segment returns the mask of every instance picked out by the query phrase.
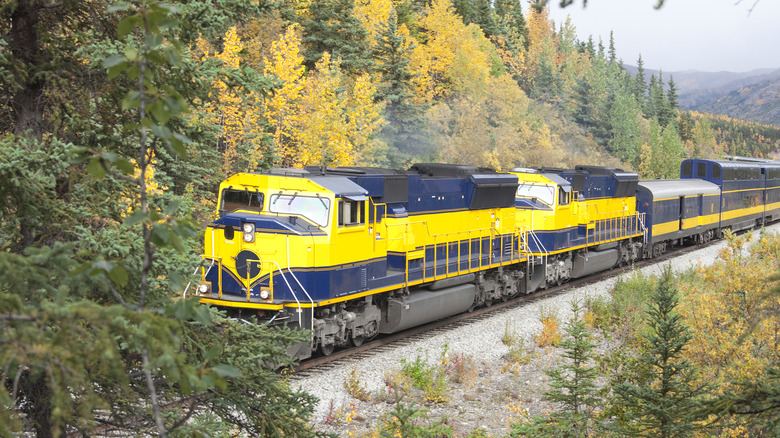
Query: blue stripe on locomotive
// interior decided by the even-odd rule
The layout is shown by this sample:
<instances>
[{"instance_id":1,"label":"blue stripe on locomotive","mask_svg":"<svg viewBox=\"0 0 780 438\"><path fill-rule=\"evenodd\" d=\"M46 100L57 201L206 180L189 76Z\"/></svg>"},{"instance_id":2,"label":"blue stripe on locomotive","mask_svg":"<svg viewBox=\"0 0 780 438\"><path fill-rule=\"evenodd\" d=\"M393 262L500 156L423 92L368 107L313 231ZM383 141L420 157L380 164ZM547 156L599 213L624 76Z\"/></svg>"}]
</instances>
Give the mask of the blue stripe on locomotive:
<instances>
[{"instance_id":1,"label":"blue stripe on locomotive","mask_svg":"<svg viewBox=\"0 0 780 438\"><path fill-rule=\"evenodd\" d=\"M300 284L313 300L317 302L365 291L402 284L405 280L404 274L406 258L404 253L389 253L387 258L381 258L344 265L316 268L302 269L284 270L284 276L277 272L273 273L274 300L289 301L309 301ZM471 242L471 254L468 242L425 248L425 272L423 272L422 258L409 262L409 281L413 282L462 270L472 269L509 260L518 250L517 241L510 235L492 238L493 248L490 252L490 238L476 239ZM223 295L232 295L245 298L246 294L239 279L228 268L221 269ZM269 274L252 281L250 297L259 298L260 289L269 286ZM206 274L206 281L216 285L219 281L217 264ZM458 245L461 251L458 255Z\"/></svg>"}]
</instances>

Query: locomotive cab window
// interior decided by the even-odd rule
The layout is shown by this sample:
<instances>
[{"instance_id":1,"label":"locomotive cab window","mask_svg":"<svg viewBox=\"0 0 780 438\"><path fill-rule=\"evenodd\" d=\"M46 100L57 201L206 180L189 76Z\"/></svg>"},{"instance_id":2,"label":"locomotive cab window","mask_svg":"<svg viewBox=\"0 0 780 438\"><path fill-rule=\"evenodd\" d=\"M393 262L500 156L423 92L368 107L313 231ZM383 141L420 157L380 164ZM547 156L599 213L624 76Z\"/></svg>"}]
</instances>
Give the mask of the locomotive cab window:
<instances>
[{"instance_id":1,"label":"locomotive cab window","mask_svg":"<svg viewBox=\"0 0 780 438\"><path fill-rule=\"evenodd\" d=\"M264 193L244 190L232 189L225 189L222 193L222 198L220 208L220 214L230 213L237 210L246 210L258 212L262 211L264 202Z\"/></svg>"},{"instance_id":2,"label":"locomotive cab window","mask_svg":"<svg viewBox=\"0 0 780 438\"><path fill-rule=\"evenodd\" d=\"M345 226L365 224L365 216L364 212L365 208L365 201L361 200L347 198L339 199L338 218L338 226Z\"/></svg>"},{"instance_id":3,"label":"locomotive cab window","mask_svg":"<svg viewBox=\"0 0 780 438\"><path fill-rule=\"evenodd\" d=\"M550 186L523 182L520 184L515 195L519 198L523 198L539 201L544 204L550 206L554 204L555 188Z\"/></svg>"},{"instance_id":4,"label":"locomotive cab window","mask_svg":"<svg viewBox=\"0 0 780 438\"><path fill-rule=\"evenodd\" d=\"M559 205L568 205L570 202L570 192L566 191L564 187L559 187L558 191L559 193L558 197Z\"/></svg>"},{"instance_id":5,"label":"locomotive cab window","mask_svg":"<svg viewBox=\"0 0 780 438\"><path fill-rule=\"evenodd\" d=\"M304 197L297 192L291 195L279 193L270 195L269 200L269 211L273 213L278 213L298 216L302 216L320 226L327 226L330 210L330 199L318 195L312 196L308 194Z\"/></svg>"}]
</instances>

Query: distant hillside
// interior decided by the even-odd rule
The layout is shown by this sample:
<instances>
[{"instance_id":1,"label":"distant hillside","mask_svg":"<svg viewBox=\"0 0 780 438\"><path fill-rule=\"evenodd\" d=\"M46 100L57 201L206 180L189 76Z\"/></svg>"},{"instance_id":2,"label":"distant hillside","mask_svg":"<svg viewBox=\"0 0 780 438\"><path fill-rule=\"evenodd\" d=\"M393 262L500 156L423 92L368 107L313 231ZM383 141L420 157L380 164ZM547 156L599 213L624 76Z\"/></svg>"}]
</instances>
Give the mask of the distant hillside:
<instances>
[{"instance_id":1,"label":"distant hillside","mask_svg":"<svg viewBox=\"0 0 780 438\"><path fill-rule=\"evenodd\" d=\"M686 94L701 90L708 90L719 89L725 86L731 89L760 81L762 77L777 71L774 69L758 69L746 72L706 72L693 70L677 71L672 72L662 71L664 82L667 82L672 76L680 94ZM650 76L659 74L659 70L645 69L645 78L649 82ZM625 69L635 77L638 67L628 65L624 65Z\"/></svg>"},{"instance_id":2,"label":"distant hillside","mask_svg":"<svg viewBox=\"0 0 780 438\"><path fill-rule=\"evenodd\" d=\"M692 70L672 72L662 72L664 84L672 77L678 90L680 109L697 111L705 113L725 115L733 118L780 126L780 70L768 69L760 69L747 72L705 72ZM645 69L645 77L648 83L651 75L658 75L660 71ZM638 69L634 66L624 65L625 69L635 76Z\"/></svg>"},{"instance_id":3,"label":"distant hillside","mask_svg":"<svg viewBox=\"0 0 780 438\"><path fill-rule=\"evenodd\" d=\"M702 89L687 93L680 93L680 108L715 114L727 115L736 118L780 126L780 69L769 74L734 81L715 88Z\"/></svg>"}]
</instances>

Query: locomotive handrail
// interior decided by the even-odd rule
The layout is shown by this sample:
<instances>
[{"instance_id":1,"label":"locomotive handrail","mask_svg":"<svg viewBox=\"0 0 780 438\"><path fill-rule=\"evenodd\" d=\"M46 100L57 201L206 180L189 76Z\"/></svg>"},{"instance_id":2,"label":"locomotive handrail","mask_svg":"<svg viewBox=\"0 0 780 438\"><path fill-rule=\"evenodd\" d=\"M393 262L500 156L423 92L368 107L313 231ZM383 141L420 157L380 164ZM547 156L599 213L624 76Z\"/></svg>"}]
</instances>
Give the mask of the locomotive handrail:
<instances>
[{"instance_id":1,"label":"locomotive handrail","mask_svg":"<svg viewBox=\"0 0 780 438\"><path fill-rule=\"evenodd\" d=\"M586 223L586 230L585 237L587 246L600 243L624 238L630 235L637 235L641 233L645 235L644 239L646 244L646 228L644 224L644 214L639 212L635 212L627 214L624 212L619 216L592 220ZM593 239L591 242L591 235L588 231L593 229ZM629 232L629 224L631 228L634 232Z\"/></svg>"},{"instance_id":2,"label":"locomotive handrail","mask_svg":"<svg viewBox=\"0 0 780 438\"><path fill-rule=\"evenodd\" d=\"M287 264L288 270L296 282L306 295L310 302L312 309L314 309L314 301L305 288L297 278L297 277L292 270L290 264L290 253L289 234L286 239L287 249ZM296 300L298 307L297 311L300 315L302 313L302 309L299 301L296 295L288 283L288 287L293 296ZM312 337L314 327L313 322L314 318L312 310L311 315L311 319ZM287 282L282 271L280 270L283 279ZM299 320L299 326L301 326L300 317Z\"/></svg>"}]
</instances>

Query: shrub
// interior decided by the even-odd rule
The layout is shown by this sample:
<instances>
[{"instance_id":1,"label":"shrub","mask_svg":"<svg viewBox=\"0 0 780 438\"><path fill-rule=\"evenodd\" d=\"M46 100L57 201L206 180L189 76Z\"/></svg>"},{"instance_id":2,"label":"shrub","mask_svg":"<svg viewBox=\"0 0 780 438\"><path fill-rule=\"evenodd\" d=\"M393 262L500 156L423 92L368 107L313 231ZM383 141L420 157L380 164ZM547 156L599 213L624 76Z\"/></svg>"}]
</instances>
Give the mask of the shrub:
<instances>
[{"instance_id":1,"label":"shrub","mask_svg":"<svg viewBox=\"0 0 780 438\"><path fill-rule=\"evenodd\" d=\"M561 343L562 336L559 329L559 323L557 314L552 310L542 306L540 309L540 319L543 326L541 331L537 336L537 344L539 347L552 346L557 346Z\"/></svg>"},{"instance_id":2,"label":"shrub","mask_svg":"<svg viewBox=\"0 0 780 438\"><path fill-rule=\"evenodd\" d=\"M370 401L370 394L368 390L362 385L361 377L356 369L352 368L347 375L346 379L344 383L344 387L352 397L362 401Z\"/></svg>"},{"instance_id":3,"label":"shrub","mask_svg":"<svg viewBox=\"0 0 780 438\"><path fill-rule=\"evenodd\" d=\"M418 354L413 361L401 360L402 365L401 372L410 378L413 387L420 389L423 393L425 400L438 403L443 403L448 401L447 392L447 375L436 367L429 364L425 358Z\"/></svg>"}]
</instances>

